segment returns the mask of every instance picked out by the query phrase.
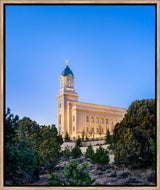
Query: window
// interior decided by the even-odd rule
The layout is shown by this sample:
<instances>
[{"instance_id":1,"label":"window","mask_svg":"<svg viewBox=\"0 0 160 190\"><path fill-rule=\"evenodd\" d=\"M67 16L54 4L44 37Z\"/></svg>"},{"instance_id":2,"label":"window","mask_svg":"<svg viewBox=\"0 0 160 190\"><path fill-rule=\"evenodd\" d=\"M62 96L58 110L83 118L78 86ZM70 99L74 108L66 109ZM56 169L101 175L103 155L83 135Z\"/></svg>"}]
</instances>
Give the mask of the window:
<instances>
[{"instance_id":1,"label":"window","mask_svg":"<svg viewBox=\"0 0 160 190\"><path fill-rule=\"evenodd\" d=\"M104 123L104 119L102 117L101 121L102 125Z\"/></svg>"},{"instance_id":2,"label":"window","mask_svg":"<svg viewBox=\"0 0 160 190\"><path fill-rule=\"evenodd\" d=\"M59 107L60 109L62 104L60 102Z\"/></svg>"},{"instance_id":3,"label":"window","mask_svg":"<svg viewBox=\"0 0 160 190\"><path fill-rule=\"evenodd\" d=\"M92 132L94 132L94 128L92 128Z\"/></svg>"},{"instance_id":4,"label":"window","mask_svg":"<svg viewBox=\"0 0 160 190\"><path fill-rule=\"evenodd\" d=\"M59 124L61 124L61 120L62 116L60 114L59 116Z\"/></svg>"},{"instance_id":5,"label":"window","mask_svg":"<svg viewBox=\"0 0 160 190\"><path fill-rule=\"evenodd\" d=\"M69 78L68 85L70 88L71 86L71 80Z\"/></svg>"},{"instance_id":6,"label":"window","mask_svg":"<svg viewBox=\"0 0 160 190\"><path fill-rule=\"evenodd\" d=\"M108 124L108 119L106 119L106 124Z\"/></svg>"},{"instance_id":7,"label":"window","mask_svg":"<svg viewBox=\"0 0 160 190\"><path fill-rule=\"evenodd\" d=\"M73 127L73 131L75 131L75 127Z\"/></svg>"},{"instance_id":8,"label":"window","mask_svg":"<svg viewBox=\"0 0 160 190\"><path fill-rule=\"evenodd\" d=\"M97 132L99 132L99 128L97 128Z\"/></svg>"},{"instance_id":9,"label":"window","mask_svg":"<svg viewBox=\"0 0 160 190\"><path fill-rule=\"evenodd\" d=\"M88 131L88 126L87 128L87 133Z\"/></svg>"},{"instance_id":10,"label":"window","mask_svg":"<svg viewBox=\"0 0 160 190\"><path fill-rule=\"evenodd\" d=\"M94 117L91 117L91 121L93 124L94 120Z\"/></svg>"},{"instance_id":11,"label":"window","mask_svg":"<svg viewBox=\"0 0 160 190\"><path fill-rule=\"evenodd\" d=\"M97 117L96 122L99 123L99 118L98 119Z\"/></svg>"},{"instance_id":12,"label":"window","mask_svg":"<svg viewBox=\"0 0 160 190\"><path fill-rule=\"evenodd\" d=\"M87 115L86 120L88 123L89 121L89 117Z\"/></svg>"},{"instance_id":13,"label":"window","mask_svg":"<svg viewBox=\"0 0 160 190\"><path fill-rule=\"evenodd\" d=\"M75 121L75 116L73 116L73 121Z\"/></svg>"}]
</instances>

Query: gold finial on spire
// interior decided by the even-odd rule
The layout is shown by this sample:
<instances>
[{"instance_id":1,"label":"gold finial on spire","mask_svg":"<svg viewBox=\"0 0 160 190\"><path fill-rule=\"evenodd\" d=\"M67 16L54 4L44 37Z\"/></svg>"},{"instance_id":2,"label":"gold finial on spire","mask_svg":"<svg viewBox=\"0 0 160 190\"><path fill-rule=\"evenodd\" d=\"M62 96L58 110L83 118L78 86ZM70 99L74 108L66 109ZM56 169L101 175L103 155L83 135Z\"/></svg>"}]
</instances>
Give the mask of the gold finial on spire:
<instances>
[{"instance_id":1,"label":"gold finial on spire","mask_svg":"<svg viewBox=\"0 0 160 190\"><path fill-rule=\"evenodd\" d=\"M65 62L66 60L66 64L68 67L68 60L66 58Z\"/></svg>"}]
</instances>

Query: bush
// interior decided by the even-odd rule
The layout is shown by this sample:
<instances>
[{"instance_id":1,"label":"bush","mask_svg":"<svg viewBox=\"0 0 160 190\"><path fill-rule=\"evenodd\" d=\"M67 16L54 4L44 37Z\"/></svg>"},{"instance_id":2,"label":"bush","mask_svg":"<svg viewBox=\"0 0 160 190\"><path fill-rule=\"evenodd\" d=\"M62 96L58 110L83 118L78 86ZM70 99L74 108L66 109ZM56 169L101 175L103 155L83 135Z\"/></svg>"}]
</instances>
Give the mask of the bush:
<instances>
[{"instance_id":1,"label":"bush","mask_svg":"<svg viewBox=\"0 0 160 190\"><path fill-rule=\"evenodd\" d=\"M117 173L118 172L114 171L110 173L109 177L117 177Z\"/></svg>"},{"instance_id":2,"label":"bush","mask_svg":"<svg viewBox=\"0 0 160 190\"><path fill-rule=\"evenodd\" d=\"M97 150L96 148L96 153L94 153L91 157L91 159L92 163L97 164L101 166L106 165L104 164L108 164L109 160L109 155L108 151L104 149L104 148L100 146Z\"/></svg>"},{"instance_id":3,"label":"bush","mask_svg":"<svg viewBox=\"0 0 160 190\"><path fill-rule=\"evenodd\" d=\"M147 180L150 182L155 182L155 171L151 171L147 176Z\"/></svg>"},{"instance_id":4,"label":"bush","mask_svg":"<svg viewBox=\"0 0 160 190\"><path fill-rule=\"evenodd\" d=\"M64 137L65 142L69 142L70 140L70 138L68 132L66 130L65 139Z\"/></svg>"},{"instance_id":5,"label":"bush","mask_svg":"<svg viewBox=\"0 0 160 190\"><path fill-rule=\"evenodd\" d=\"M92 185L94 183L95 179L92 180L87 171L86 172L86 168L87 164L83 164L82 167L78 166L78 162L76 161L73 162L69 161L69 164L65 166L64 170L61 172L65 179L65 180L63 183L59 177L52 174L51 175L49 179L49 185L71 185L75 186L84 185Z\"/></svg>"},{"instance_id":6,"label":"bush","mask_svg":"<svg viewBox=\"0 0 160 190\"><path fill-rule=\"evenodd\" d=\"M62 150L62 155L67 161L72 154L71 149L71 148L67 145L63 151Z\"/></svg>"},{"instance_id":7,"label":"bush","mask_svg":"<svg viewBox=\"0 0 160 190\"><path fill-rule=\"evenodd\" d=\"M136 178L133 176L131 177L129 177L128 180L129 183L137 183L138 182Z\"/></svg>"},{"instance_id":8,"label":"bush","mask_svg":"<svg viewBox=\"0 0 160 190\"><path fill-rule=\"evenodd\" d=\"M76 145L80 147L82 146L81 139L78 135L78 139L76 141Z\"/></svg>"},{"instance_id":9,"label":"bush","mask_svg":"<svg viewBox=\"0 0 160 190\"><path fill-rule=\"evenodd\" d=\"M59 185L62 185L61 182L60 178L56 175L52 173L51 174L49 178L49 183L48 181L49 185L57 185L55 186Z\"/></svg>"},{"instance_id":10,"label":"bush","mask_svg":"<svg viewBox=\"0 0 160 190\"><path fill-rule=\"evenodd\" d=\"M79 158L82 154L81 150L79 146L75 145L76 146L72 149L72 153L71 153L73 158Z\"/></svg>"},{"instance_id":11,"label":"bush","mask_svg":"<svg viewBox=\"0 0 160 190\"><path fill-rule=\"evenodd\" d=\"M93 156L94 152L94 151L91 144L89 144L86 151L85 156L85 158L91 158Z\"/></svg>"},{"instance_id":12,"label":"bush","mask_svg":"<svg viewBox=\"0 0 160 190\"><path fill-rule=\"evenodd\" d=\"M120 179L125 178L129 176L131 172L127 171L125 171L118 174L118 179Z\"/></svg>"}]
</instances>

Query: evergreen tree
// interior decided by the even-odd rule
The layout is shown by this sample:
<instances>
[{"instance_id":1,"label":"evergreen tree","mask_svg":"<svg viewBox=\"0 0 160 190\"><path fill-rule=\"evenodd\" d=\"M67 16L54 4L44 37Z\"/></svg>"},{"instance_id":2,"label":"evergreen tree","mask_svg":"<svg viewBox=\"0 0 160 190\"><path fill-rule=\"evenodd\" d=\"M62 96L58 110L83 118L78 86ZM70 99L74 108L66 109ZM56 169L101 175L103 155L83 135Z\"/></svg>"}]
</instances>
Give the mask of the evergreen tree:
<instances>
[{"instance_id":1,"label":"evergreen tree","mask_svg":"<svg viewBox=\"0 0 160 190\"><path fill-rule=\"evenodd\" d=\"M116 164L120 164L131 165L135 167L149 166L153 165L154 159L154 155L151 150L150 148L150 144L149 139L153 138L154 140L155 136L153 130L153 129L155 125L155 100L153 99L147 100L149 99L145 100L141 100L135 101L129 106L127 113L122 121L115 126L113 133L113 141L115 160Z\"/></svg>"},{"instance_id":2,"label":"evergreen tree","mask_svg":"<svg viewBox=\"0 0 160 190\"><path fill-rule=\"evenodd\" d=\"M112 144L112 136L110 134L109 130L107 129L105 140L106 144Z\"/></svg>"},{"instance_id":3,"label":"evergreen tree","mask_svg":"<svg viewBox=\"0 0 160 190\"><path fill-rule=\"evenodd\" d=\"M91 158L93 156L94 152L94 151L91 144L89 144L86 150L85 157L86 158Z\"/></svg>"},{"instance_id":4,"label":"evergreen tree","mask_svg":"<svg viewBox=\"0 0 160 190\"><path fill-rule=\"evenodd\" d=\"M69 142L70 140L70 138L68 132L66 130L65 138L65 142Z\"/></svg>"}]
</instances>

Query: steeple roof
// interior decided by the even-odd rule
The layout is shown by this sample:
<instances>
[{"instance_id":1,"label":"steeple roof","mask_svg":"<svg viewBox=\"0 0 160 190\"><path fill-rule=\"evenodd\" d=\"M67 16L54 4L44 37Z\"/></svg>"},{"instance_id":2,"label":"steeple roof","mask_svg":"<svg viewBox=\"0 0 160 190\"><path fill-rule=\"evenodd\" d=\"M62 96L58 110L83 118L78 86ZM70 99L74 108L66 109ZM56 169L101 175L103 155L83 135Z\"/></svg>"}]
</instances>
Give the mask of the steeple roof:
<instances>
[{"instance_id":1,"label":"steeple roof","mask_svg":"<svg viewBox=\"0 0 160 190\"><path fill-rule=\"evenodd\" d=\"M60 74L63 76L68 76L70 74L74 77L73 73L67 64L66 66L62 73Z\"/></svg>"}]
</instances>

